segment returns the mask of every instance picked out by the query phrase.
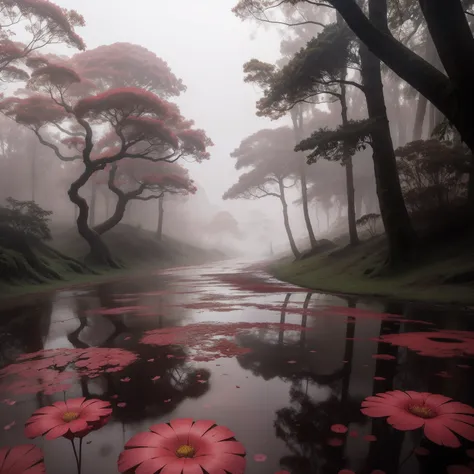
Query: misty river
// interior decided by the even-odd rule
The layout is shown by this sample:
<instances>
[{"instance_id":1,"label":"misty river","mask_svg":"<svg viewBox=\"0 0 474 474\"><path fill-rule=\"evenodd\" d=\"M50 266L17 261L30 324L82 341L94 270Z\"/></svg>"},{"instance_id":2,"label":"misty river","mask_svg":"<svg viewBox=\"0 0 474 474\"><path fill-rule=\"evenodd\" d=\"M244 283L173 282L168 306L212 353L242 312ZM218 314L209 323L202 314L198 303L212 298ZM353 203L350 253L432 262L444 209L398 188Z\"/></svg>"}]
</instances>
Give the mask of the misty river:
<instances>
[{"instance_id":1,"label":"misty river","mask_svg":"<svg viewBox=\"0 0 474 474\"><path fill-rule=\"evenodd\" d=\"M0 311L1 368L0 373L0 445L20 445L29 442L25 435L25 424L36 410L70 398L87 397L110 403L113 411L107 423L87 435L82 446L82 472L118 473L117 460L126 443L136 434L146 432L151 426L179 419L210 420L229 429L246 451L226 455L235 458L235 473L245 458L247 474L374 473L468 473L472 446L466 445L462 429L450 424L457 448L440 446L447 437L439 429L435 434L413 429L394 429L384 417L371 417L360 411L366 397L393 390L440 394L467 405L474 405L474 386L472 382L474 347L474 322L467 310L330 296L281 283L262 273L258 266L233 261L197 267L182 267L133 278L47 294L37 304ZM49 474L74 473L76 464L70 441L62 437L50 440L38 435L33 441L43 449ZM182 472L154 467L135 472ZM200 468L188 469L185 474L202 472ZM212 473L225 473L217 467L207 469Z\"/></svg>"}]
</instances>

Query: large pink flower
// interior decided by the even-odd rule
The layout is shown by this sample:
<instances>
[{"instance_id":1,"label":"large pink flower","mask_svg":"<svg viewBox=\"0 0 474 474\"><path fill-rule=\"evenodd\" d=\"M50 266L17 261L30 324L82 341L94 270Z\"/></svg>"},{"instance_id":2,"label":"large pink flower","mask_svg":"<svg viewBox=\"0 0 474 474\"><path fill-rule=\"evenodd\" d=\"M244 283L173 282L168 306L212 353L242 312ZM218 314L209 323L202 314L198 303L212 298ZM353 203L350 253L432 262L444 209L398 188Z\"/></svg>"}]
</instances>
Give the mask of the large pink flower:
<instances>
[{"instance_id":1,"label":"large pink flower","mask_svg":"<svg viewBox=\"0 0 474 474\"><path fill-rule=\"evenodd\" d=\"M125 450L119 455L118 467L121 474L135 468L137 474L154 474L162 469L168 474L203 474L204 471L210 474L220 473L243 474L246 466L244 445L234 440L234 433L225 427L217 426L213 420L174 419L169 424L165 423L155 425L150 428L150 432L139 433L130 439L125 446Z\"/></svg>"},{"instance_id":2,"label":"large pink flower","mask_svg":"<svg viewBox=\"0 0 474 474\"><path fill-rule=\"evenodd\" d=\"M13 447L4 447L0 449L0 474L45 474L45 468L43 460L43 454L40 448L31 444L26 445L20 445Z\"/></svg>"},{"instance_id":3,"label":"large pink flower","mask_svg":"<svg viewBox=\"0 0 474 474\"><path fill-rule=\"evenodd\" d=\"M83 437L93 430L98 429L105 425L111 416L112 410L110 403L96 399L91 399L87 400L83 397L80 398L70 399L64 402L60 401L50 406L44 407L36 410L26 423L25 428L25 435L29 438L34 438L43 435L48 439L55 439L62 436L68 438Z\"/></svg>"},{"instance_id":4,"label":"large pink flower","mask_svg":"<svg viewBox=\"0 0 474 474\"><path fill-rule=\"evenodd\" d=\"M409 391L402 391L396 390L369 396L363 401L361 411L366 415L372 417L388 417L387 422L397 430L413 430L423 427L425 436L434 443L454 448L460 446L460 441L455 434L474 442L474 415L474 409L469 406L442 395Z\"/></svg>"}]
</instances>

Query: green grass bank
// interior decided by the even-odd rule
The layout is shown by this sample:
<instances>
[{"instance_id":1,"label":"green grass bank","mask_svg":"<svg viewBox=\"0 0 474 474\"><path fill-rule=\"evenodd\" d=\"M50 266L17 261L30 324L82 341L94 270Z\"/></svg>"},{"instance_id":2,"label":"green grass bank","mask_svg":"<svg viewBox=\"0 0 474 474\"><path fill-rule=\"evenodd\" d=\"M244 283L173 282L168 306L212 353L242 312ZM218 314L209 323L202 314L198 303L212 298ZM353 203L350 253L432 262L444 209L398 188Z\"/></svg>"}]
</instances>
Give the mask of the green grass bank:
<instances>
[{"instance_id":1,"label":"green grass bank","mask_svg":"<svg viewBox=\"0 0 474 474\"><path fill-rule=\"evenodd\" d=\"M415 264L381 276L369 276L372 270L382 265L386 255L386 243L384 237L377 237L361 243L359 246L334 249L311 256L302 260L286 257L270 263L267 268L268 272L280 280L323 292L366 296L385 297L392 299L448 304L457 304L467 306L474 305L474 256L473 235L467 235L461 239L441 245L425 246L422 254Z\"/></svg>"}]
</instances>

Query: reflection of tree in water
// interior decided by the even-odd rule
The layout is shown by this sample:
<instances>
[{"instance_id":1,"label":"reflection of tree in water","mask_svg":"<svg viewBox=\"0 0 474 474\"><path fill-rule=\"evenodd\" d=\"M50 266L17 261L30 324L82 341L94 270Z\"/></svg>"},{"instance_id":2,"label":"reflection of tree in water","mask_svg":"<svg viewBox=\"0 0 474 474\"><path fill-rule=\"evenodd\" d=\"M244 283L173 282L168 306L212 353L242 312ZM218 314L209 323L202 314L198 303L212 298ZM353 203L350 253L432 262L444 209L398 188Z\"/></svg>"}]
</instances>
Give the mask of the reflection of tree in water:
<instances>
[{"instance_id":1,"label":"reflection of tree in water","mask_svg":"<svg viewBox=\"0 0 474 474\"><path fill-rule=\"evenodd\" d=\"M290 390L290 397L292 406L281 409L276 412L275 428L277 436L283 440L293 454L280 459L281 466L296 474L334 473L343 468L345 463L344 452L344 444L347 438L338 437L343 442L338 446L332 446L327 442L336 436L331 431L332 424L341 424L346 426L351 423L364 423L365 419L360 412L360 399L356 400L350 397L349 390L353 351L354 347L355 319L348 316L346 323L346 337L344 353L344 360L348 361L342 369L327 377L327 384L331 389L331 394L329 398L321 402L315 402L308 394L308 377L305 384L302 378L294 382ZM350 301L348 307L355 307L354 302Z\"/></svg>"},{"instance_id":2,"label":"reflection of tree in water","mask_svg":"<svg viewBox=\"0 0 474 474\"><path fill-rule=\"evenodd\" d=\"M252 352L238 357L239 365L266 380L278 377L292 382L290 392L291 406L278 410L274 424L277 436L283 440L293 454L282 458L280 464L294 474L337 473L344 465L344 446L330 446L327 441L334 436L330 429L333 424L348 424L352 422L363 423L366 419L360 412L361 399L356 400L350 397L349 386L354 345L355 319L348 316L346 326L344 357L340 362L342 366L330 374L320 375L314 372L313 363L315 356L310 351L317 348L313 340L307 340L306 331L302 331L300 336L291 342L285 343L282 330L277 337L270 337L265 330L258 334L245 334L237 336L238 343L244 347L251 348ZM308 393L309 386L328 387L331 391L330 398L321 402L315 401ZM286 310L291 294L287 294L281 312L280 323L285 323ZM307 326L307 312L302 311L301 327ZM303 302L303 310L308 308L311 297L310 292ZM288 360L295 360L297 364L288 364ZM354 303L350 302L349 307L355 307ZM349 361L344 365L343 360Z\"/></svg>"},{"instance_id":3,"label":"reflection of tree in water","mask_svg":"<svg viewBox=\"0 0 474 474\"><path fill-rule=\"evenodd\" d=\"M101 343L93 347L120 347L134 352L140 357L137 361L119 372L102 374L97 380L81 376L80 384L83 396L110 399L127 405L115 409L115 418L125 422L135 422L148 418L159 417L171 412L186 398L198 398L209 390L210 371L203 369L195 369L186 364L186 351L177 346L150 346L124 340L117 344L121 334L131 335L135 341L142 332L129 328L121 316L96 315L92 318L102 318L110 323L114 329L104 336ZM90 319L87 315L87 305L78 300L77 314L80 326L68 335L68 339L75 348L86 348L91 347L80 338L81 333L87 328ZM110 305L110 292L98 292L102 307ZM164 326L163 317L153 318L155 330ZM101 394L93 394L94 388L100 385L105 383Z\"/></svg>"}]
</instances>

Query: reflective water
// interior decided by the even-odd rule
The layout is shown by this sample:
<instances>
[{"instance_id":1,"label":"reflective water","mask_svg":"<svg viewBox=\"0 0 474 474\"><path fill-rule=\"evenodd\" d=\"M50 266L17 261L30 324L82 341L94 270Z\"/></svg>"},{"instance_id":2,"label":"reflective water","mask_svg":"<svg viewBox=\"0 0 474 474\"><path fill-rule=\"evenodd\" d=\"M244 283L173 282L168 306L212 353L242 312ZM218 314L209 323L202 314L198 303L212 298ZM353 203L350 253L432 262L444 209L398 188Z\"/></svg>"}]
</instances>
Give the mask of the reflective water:
<instances>
[{"instance_id":1,"label":"reflective water","mask_svg":"<svg viewBox=\"0 0 474 474\"><path fill-rule=\"evenodd\" d=\"M422 435L422 429L403 431L390 427L385 417L374 419L361 413L361 403L367 396L392 390L407 390L440 394L474 407L473 361L474 353L474 318L469 312L447 308L356 300L311 293L275 281L248 265L233 262L213 266L191 267L158 272L140 279L124 280L46 296L39 304L0 311L0 447L28 443L23 426L35 410L61 400L82 396L111 401L114 415L107 425L84 438L82 473L117 473L117 459L125 443L136 433L147 431L149 426L179 418L210 419L229 428L246 448L247 474L271 474L284 470L292 474L336 474L345 468L358 474L379 473L472 473L473 440L468 416L462 422L466 427L459 448L440 447ZM33 441L44 450L47 474L75 473L76 467L70 442L63 438L48 441L41 437ZM401 338L387 342L385 335L448 330L425 340ZM347 433L334 433L330 428L337 423L349 428ZM65 349L28 356L23 355L51 349Z\"/></svg>"}]
</instances>

